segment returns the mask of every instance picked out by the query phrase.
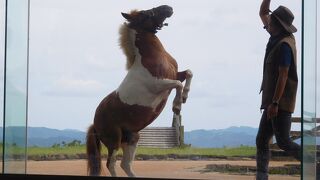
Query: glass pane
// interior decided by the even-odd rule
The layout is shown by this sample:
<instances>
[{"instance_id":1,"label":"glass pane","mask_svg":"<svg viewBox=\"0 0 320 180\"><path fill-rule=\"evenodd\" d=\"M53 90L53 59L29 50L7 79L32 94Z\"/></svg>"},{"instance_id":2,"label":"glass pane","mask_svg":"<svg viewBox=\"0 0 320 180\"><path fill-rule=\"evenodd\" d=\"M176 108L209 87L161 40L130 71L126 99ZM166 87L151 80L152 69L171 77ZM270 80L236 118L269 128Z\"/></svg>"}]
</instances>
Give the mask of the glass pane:
<instances>
[{"instance_id":1,"label":"glass pane","mask_svg":"<svg viewBox=\"0 0 320 180\"><path fill-rule=\"evenodd\" d=\"M304 16L303 20L304 24L303 35L304 42L303 47L303 108L302 106L303 125L303 179L315 179L316 172L316 168L315 164L316 160L316 138L314 133L316 130L316 92L317 64L317 54L316 50L317 32L316 26L317 20L317 0L305 0L303 10Z\"/></svg>"},{"instance_id":2,"label":"glass pane","mask_svg":"<svg viewBox=\"0 0 320 180\"><path fill-rule=\"evenodd\" d=\"M320 47L320 35L317 33L317 52L316 62L317 66L316 73L317 73L316 78L316 95L317 99L316 102L316 106L317 112L316 110L317 123L317 127L319 127L320 125L320 61L319 57ZM316 169L316 175L319 180L320 175L320 171L319 162L320 158L319 154L320 148L320 138L319 134L320 130L318 129L316 140L317 155L316 160L318 163ZM317 32L320 30L320 14L319 9L320 11L320 4L318 0L317 5Z\"/></svg>"},{"instance_id":3,"label":"glass pane","mask_svg":"<svg viewBox=\"0 0 320 180\"><path fill-rule=\"evenodd\" d=\"M318 33L317 36L317 61L316 59L317 67L317 87L316 92L317 100L316 105L317 111L316 116L317 114L317 119L319 119L320 118L319 114L320 116L320 61L319 57L320 47L320 36ZM319 10L320 8L320 4L318 1L317 6L317 31L319 31L320 29L320 14ZM317 140L317 146L320 147L320 141ZM318 121L317 122L317 126L320 125L320 122ZM320 158L319 156L316 158ZM317 137L318 139L320 138L318 137ZM319 172L320 174L320 171Z\"/></svg>"},{"instance_id":4,"label":"glass pane","mask_svg":"<svg viewBox=\"0 0 320 180\"><path fill-rule=\"evenodd\" d=\"M29 0L9 0L7 6L6 46L5 75L5 90L4 129L4 168L3 166L4 173L26 173L26 147L27 141L26 141L27 109L27 82L28 52L28 16Z\"/></svg>"},{"instance_id":5,"label":"glass pane","mask_svg":"<svg viewBox=\"0 0 320 180\"><path fill-rule=\"evenodd\" d=\"M3 89L4 81L4 75L3 77L4 71L4 59L5 41L5 1L0 1L0 173L2 173L3 152L3 103L4 97L3 99L4 91L4 87Z\"/></svg>"},{"instance_id":6,"label":"glass pane","mask_svg":"<svg viewBox=\"0 0 320 180\"><path fill-rule=\"evenodd\" d=\"M133 168L138 176L182 178L223 179L254 179L254 171L250 170L255 168L255 138L260 117L259 107L261 98L258 93L262 75L263 56L269 36L262 27L258 12L261 1L246 0L242 1L237 0L165 1L152 0L138 1L122 0L117 2L101 0L32 0L30 16L30 73L28 125L28 151L30 159L28 161L28 173L78 175L87 175L84 143L86 130L92 122L95 110L102 98L117 88L125 76L125 57L119 47L119 26L125 21L119 12L128 12L134 9L148 9L163 4L170 4L174 9L174 15L168 20L169 26L158 32L157 35L167 50L178 62L181 70L190 68L195 73L188 101L182 108L182 121L185 131L185 144L191 144L191 147L171 149L145 149L138 146L137 161L133 161ZM296 16L295 24L299 32L301 28L301 0L282 0L272 4L273 11L279 4L287 4ZM170 97L164 111L150 126L155 127L170 127L172 123L171 103L174 98ZM285 159L281 162L281 157L271 161L271 167L277 169L278 165L284 168L286 164L293 164L293 168L299 169L300 162ZM224 170L228 165L234 168L242 164L246 170L237 172L237 174L217 173L216 169ZM103 175L110 176L105 164L106 148L102 150L103 160ZM158 156L168 161L139 161L149 157L156 159ZM126 176L120 168L120 161L117 161L117 171L122 176ZM300 117L300 102L297 103L295 115ZM298 48L301 41L300 33L296 33ZM287 179L300 179L299 174L295 174ZM276 179L283 176L271 173L270 177ZM171 157L170 152L184 154ZM172 161L181 156L185 161ZM166 168L163 172L159 172L157 167ZM165 152L170 155L157 155ZM229 161L228 157L238 159ZM73 143L80 140L80 145ZM237 148L241 149L241 153L237 152ZM302 98L297 97L298 102ZM230 155L235 151L235 155Z\"/></svg>"}]
</instances>

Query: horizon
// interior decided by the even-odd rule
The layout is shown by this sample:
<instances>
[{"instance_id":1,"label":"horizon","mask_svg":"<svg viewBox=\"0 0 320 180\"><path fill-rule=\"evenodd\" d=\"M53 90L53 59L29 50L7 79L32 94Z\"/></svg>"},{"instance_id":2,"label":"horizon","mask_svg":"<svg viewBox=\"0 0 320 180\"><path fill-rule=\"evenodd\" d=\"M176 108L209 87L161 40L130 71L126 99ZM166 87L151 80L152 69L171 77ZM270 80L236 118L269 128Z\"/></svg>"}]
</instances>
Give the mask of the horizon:
<instances>
[{"instance_id":1,"label":"horizon","mask_svg":"<svg viewBox=\"0 0 320 180\"><path fill-rule=\"evenodd\" d=\"M229 127L217 129L195 129L188 131L184 131L187 132L202 130L206 131L217 130L222 130L229 129L234 127L239 128L249 128L258 129L258 127L244 126L231 126ZM69 129L71 128L61 129L56 128L41 126L27 126L27 128L42 128L55 130L64 131L71 130L69 131L74 131L87 132L79 129ZM16 127L25 127L23 126L9 126L9 128ZM0 128L4 129L3 128L3 126L0 126Z\"/></svg>"}]
</instances>

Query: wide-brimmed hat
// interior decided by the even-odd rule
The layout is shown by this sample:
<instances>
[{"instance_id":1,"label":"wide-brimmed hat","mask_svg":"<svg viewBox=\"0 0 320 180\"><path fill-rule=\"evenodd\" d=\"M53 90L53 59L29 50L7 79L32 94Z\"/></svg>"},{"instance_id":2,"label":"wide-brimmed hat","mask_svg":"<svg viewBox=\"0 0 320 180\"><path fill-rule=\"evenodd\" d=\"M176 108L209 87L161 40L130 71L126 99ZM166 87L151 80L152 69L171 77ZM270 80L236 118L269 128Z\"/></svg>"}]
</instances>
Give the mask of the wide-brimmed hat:
<instances>
[{"instance_id":1,"label":"wide-brimmed hat","mask_svg":"<svg viewBox=\"0 0 320 180\"><path fill-rule=\"evenodd\" d=\"M297 32L297 30L295 26L292 23L294 19L294 15L293 14L288 8L283 6L279 6L277 9L272 12L272 16L273 14L275 18L276 17L285 30L289 32L289 33L293 33Z\"/></svg>"}]
</instances>

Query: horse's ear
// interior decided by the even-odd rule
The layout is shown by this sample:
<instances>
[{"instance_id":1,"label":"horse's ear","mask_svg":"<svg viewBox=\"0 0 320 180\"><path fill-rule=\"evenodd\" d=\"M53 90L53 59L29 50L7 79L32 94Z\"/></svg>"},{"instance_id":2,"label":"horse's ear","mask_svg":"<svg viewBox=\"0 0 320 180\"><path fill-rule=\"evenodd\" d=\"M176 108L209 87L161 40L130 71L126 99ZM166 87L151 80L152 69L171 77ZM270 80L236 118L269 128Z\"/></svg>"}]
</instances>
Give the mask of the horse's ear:
<instances>
[{"instance_id":1,"label":"horse's ear","mask_svg":"<svg viewBox=\"0 0 320 180\"><path fill-rule=\"evenodd\" d=\"M130 20L131 19L131 15L130 14L124 13L121 12L121 14L125 19Z\"/></svg>"}]
</instances>

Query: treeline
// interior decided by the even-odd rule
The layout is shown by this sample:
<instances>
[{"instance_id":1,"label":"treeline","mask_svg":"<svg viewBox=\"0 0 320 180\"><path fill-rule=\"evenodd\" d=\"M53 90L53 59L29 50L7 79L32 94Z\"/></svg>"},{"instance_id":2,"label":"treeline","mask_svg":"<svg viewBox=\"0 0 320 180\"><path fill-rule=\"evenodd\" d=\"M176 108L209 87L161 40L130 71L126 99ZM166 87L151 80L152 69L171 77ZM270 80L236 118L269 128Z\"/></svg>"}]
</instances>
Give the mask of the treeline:
<instances>
[{"instance_id":1,"label":"treeline","mask_svg":"<svg viewBox=\"0 0 320 180\"><path fill-rule=\"evenodd\" d=\"M82 144L80 140L74 140L68 143L64 141L61 142L61 145L60 143L56 143L51 146L53 148L69 147L72 147L81 146Z\"/></svg>"},{"instance_id":2,"label":"treeline","mask_svg":"<svg viewBox=\"0 0 320 180\"><path fill-rule=\"evenodd\" d=\"M59 143L55 143L50 147L54 148L69 147L74 147L83 145L83 143L79 140L74 140L70 142L61 141L63 142ZM18 147L19 146L15 143L10 144L6 143L6 146L14 147ZM0 142L0 148L4 147L3 146L3 142ZM37 146L31 146L34 147L39 147Z\"/></svg>"}]
</instances>

